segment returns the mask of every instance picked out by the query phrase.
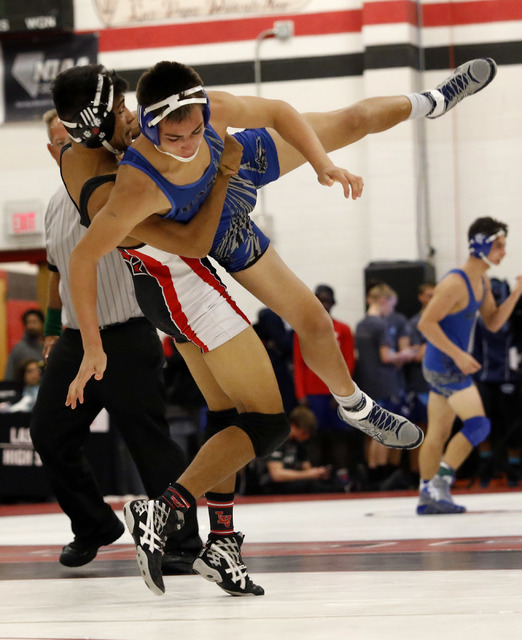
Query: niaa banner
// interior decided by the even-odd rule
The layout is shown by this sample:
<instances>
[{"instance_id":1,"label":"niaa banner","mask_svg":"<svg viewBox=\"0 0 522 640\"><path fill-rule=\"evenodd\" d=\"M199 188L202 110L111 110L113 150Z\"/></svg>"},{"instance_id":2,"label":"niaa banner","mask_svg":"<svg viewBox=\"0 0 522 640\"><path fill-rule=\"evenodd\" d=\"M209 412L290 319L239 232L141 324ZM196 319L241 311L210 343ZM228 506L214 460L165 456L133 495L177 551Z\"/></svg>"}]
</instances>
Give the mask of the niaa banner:
<instances>
[{"instance_id":1,"label":"niaa banner","mask_svg":"<svg viewBox=\"0 0 522 640\"><path fill-rule=\"evenodd\" d=\"M40 119L43 113L54 106L51 98L50 87L55 77L62 71L71 67L98 62L98 38L96 34L67 34L48 38L41 38L36 41L22 41L2 42L1 70L0 75L3 80L4 122L13 122Z\"/></svg>"}]
</instances>

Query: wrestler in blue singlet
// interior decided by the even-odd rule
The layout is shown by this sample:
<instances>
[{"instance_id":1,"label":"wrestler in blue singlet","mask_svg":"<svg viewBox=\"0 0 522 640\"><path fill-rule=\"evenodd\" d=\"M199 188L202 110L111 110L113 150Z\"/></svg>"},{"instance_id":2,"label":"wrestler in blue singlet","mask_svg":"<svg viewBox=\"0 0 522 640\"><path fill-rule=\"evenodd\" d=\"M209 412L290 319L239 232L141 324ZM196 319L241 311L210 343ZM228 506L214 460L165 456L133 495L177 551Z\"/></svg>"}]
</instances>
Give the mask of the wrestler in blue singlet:
<instances>
[{"instance_id":1,"label":"wrestler in blue singlet","mask_svg":"<svg viewBox=\"0 0 522 640\"><path fill-rule=\"evenodd\" d=\"M250 129L233 134L243 147L241 166L237 176L231 176L220 221L210 254L213 258L229 272L237 272L254 264L264 253L271 242L250 219L250 213L254 209L257 198L257 189L277 179L280 172L276 148L272 138L265 129ZM173 184L164 178L143 155L131 147L127 149L120 163L130 165L146 173L160 188L169 200L173 208L164 216L181 222L187 222L195 215L212 189L224 147L224 143L211 126L207 124L204 133L204 140L208 144L211 156L211 162L202 177L194 183L180 186Z\"/></svg>"},{"instance_id":2,"label":"wrestler in blue singlet","mask_svg":"<svg viewBox=\"0 0 522 640\"><path fill-rule=\"evenodd\" d=\"M433 345L428 340L423 361L423 374L432 391L447 398L457 391L463 390L473 384L472 377L463 373L457 366L452 358ZM468 305L463 309L453 314L449 314L440 321L440 325L443 331L449 339L464 351L469 352L471 348L477 313L482 304L486 288L483 280L484 291L481 300L476 299L468 276L463 270L455 269L447 273L456 273L464 279L468 292Z\"/></svg>"}]
</instances>

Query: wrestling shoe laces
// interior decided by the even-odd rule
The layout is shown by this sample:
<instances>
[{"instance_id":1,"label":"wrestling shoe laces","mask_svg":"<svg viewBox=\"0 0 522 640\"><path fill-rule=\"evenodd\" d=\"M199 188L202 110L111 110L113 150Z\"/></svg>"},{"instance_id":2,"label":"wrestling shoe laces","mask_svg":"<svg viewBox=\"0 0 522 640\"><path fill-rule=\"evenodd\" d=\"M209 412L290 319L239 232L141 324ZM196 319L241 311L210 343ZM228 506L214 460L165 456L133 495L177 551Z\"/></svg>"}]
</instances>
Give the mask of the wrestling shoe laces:
<instances>
[{"instance_id":1,"label":"wrestling shoe laces","mask_svg":"<svg viewBox=\"0 0 522 640\"><path fill-rule=\"evenodd\" d=\"M237 532L230 536L222 536L210 538L194 563L193 567L194 571L206 579L215 582L225 591L231 595L239 596L244 595L264 595L264 589L258 585L254 584L248 574L248 570L242 558L240 548L244 538L242 532Z\"/></svg>"},{"instance_id":2,"label":"wrestling shoe laces","mask_svg":"<svg viewBox=\"0 0 522 640\"><path fill-rule=\"evenodd\" d=\"M465 63L456 68L452 74L445 79L433 89L422 93L432 101L433 108L426 117L433 119L442 116L455 106L460 101L484 89L495 78L497 67L495 61L490 58L479 58Z\"/></svg>"},{"instance_id":3,"label":"wrestling shoe laces","mask_svg":"<svg viewBox=\"0 0 522 640\"><path fill-rule=\"evenodd\" d=\"M139 527L141 531L140 540L140 545L144 548L148 548L150 552L158 551L163 553L167 537L168 536L162 535L168 520L169 512L171 510L168 506L157 501L149 500L146 506L146 519L139 521Z\"/></svg>"},{"instance_id":4,"label":"wrestling shoe laces","mask_svg":"<svg viewBox=\"0 0 522 640\"><path fill-rule=\"evenodd\" d=\"M172 509L162 500L150 500L140 499L125 504L123 509L126 523L135 543L137 560L142 576L148 588L157 595L162 595L165 591L161 568L161 563L166 541L170 533L181 528L184 523L183 512Z\"/></svg>"},{"instance_id":5,"label":"wrestling shoe laces","mask_svg":"<svg viewBox=\"0 0 522 640\"><path fill-rule=\"evenodd\" d=\"M360 410L338 406L338 414L341 419L351 426L360 430L382 444L391 448L410 449L418 447L423 441L424 435L421 429L402 416L392 413L376 404L373 400L363 393L365 403Z\"/></svg>"},{"instance_id":6,"label":"wrestling shoe laces","mask_svg":"<svg viewBox=\"0 0 522 640\"><path fill-rule=\"evenodd\" d=\"M246 566L243 562L239 549L232 539L230 542L226 541L213 543L209 547L207 556L210 562L215 566L221 565L221 559L224 559L226 564L225 572L229 577L232 582L238 585L240 589L245 589L248 577L248 571Z\"/></svg>"},{"instance_id":7,"label":"wrestling shoe laces","mask_svg":"<svg viewBox=\"0 0 522 640\"><path fill-rule=\"evenodd\" d=\"M372 424L365 429L367 433L376 439L382 438L382 431L392 431L396 432L400 427L401 425L400 421L395 418L393 414L386 412L376 404L375 404L368 417Z\"/></svg>"}]
</instances>

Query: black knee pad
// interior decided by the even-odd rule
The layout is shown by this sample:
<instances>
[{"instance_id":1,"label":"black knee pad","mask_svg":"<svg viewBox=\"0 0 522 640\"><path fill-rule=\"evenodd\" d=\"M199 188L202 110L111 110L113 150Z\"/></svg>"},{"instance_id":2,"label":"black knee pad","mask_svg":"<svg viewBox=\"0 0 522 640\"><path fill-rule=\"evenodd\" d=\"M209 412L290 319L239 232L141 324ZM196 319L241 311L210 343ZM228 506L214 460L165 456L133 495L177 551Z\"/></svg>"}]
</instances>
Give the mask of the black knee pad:
<instances>
[{"instance_id":1,"label":"black knee pad","mask_svg":"<svg viewBox=\"0 0 522 640\"><path fill-rule=\"evenodd\" d=\"M252 442L257 457L262 457L267 456L286 441L290 433L290 426L286 413L272 414L257 413L251 412L239 414L234 424L242 429L248 435Z\"/></svg>"},{"instance_id":2,"label":"black knee pad","mask_svg":"<svg viewBox=\"0 0 522 640\"><path fill-rule=\"evenodd\" d=\"M207 411L206 418L206 425L203 434L203 443L204 443L217 433L228 427L237 423L239 414L235 408L218 411Z\"/></svg>"}]
</instances>

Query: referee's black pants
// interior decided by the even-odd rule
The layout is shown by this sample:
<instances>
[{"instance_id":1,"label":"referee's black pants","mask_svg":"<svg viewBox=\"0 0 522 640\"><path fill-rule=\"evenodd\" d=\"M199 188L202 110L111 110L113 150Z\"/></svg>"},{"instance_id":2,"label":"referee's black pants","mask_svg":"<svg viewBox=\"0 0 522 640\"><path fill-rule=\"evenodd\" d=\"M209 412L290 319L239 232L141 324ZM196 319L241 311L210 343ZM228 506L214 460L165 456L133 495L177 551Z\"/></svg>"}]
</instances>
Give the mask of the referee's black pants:
<instances>
[{"instance_id":1,"label":"referee's black pants","mask_svg":"<svg viewBox=\"0 0 522 640\"><path fill-rule=\"evenodd\" d=\"M147 320L140 318L102 330L102 342L108 358L107 368L101 381L91 379L86 385L83 404L78 404L74 410L64 405L69 385L77 373L83 354L80 331L66 329L51 351L39 391L31 422L31 435L33 443L41 458L60 506L70 519L73 533L77 539L88 546L97 544L117 525L117 518L113 510L104 500L85 454L84 445L90 433L90 425L102 408L107 409L112 421L118 428L136 465L146 491L149 497L158 497L185 469L187 464L182 448L170 438L169 429L165 416L165 393L162 370L164 358L161 343L155 329ZM180 531L173 534L167 543L166 550L197 550L202 544L198 532L196 508L186 513L186 524Z\"/></svg>"}]
</instances>

